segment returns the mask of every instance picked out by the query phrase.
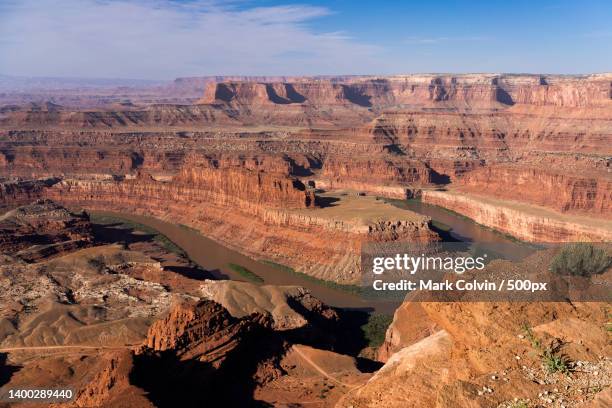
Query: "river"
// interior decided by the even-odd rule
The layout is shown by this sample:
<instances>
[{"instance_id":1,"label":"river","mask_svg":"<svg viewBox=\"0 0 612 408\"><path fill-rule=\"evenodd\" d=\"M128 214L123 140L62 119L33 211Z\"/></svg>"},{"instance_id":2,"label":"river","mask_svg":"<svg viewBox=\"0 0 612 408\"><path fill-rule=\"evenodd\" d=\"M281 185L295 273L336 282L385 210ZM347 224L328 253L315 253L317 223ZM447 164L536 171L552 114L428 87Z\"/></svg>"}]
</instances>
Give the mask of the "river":
<instances>
[{"instance_id":1,"label":"river","mask_svg":"<svg viewBox=\"0 0 612 408\"><path fill-rule=\"evenodd\" d=\"M218 279L246 280L228 266L231 263L243 266L262 278L266 284L281 285L294 285L308 288L313 295L325 303L335 307L356 309L373 310L382 313L392 313L397 305L389 304L374 304L358 295L341 290L331 288L307 279L297 274L290 273L268 264L253 259L204 236L193 229L163 221L152 217L131 214L101 211L91 211L97 215L109 216L139 223L154 229L164 235L187 253L190 259Z\"/></svg>"},{"instance_id":2,"label":"river","mask_svg":"<svg viewBox=\"0 0 612 408\"><path fill-rule=\"evenodd\" d=\"M437 225L443 229L450 228L450 231L441 231L443 235L447 235L445 240L456 241L478 245L479 248L495 253L500 257L515 261L520 260L534 251L535 245L520 241L514 238L479 224L468 218L455 213L438 206L428 204L416 199L409 200L387 200L393 205L397 207L407 209L430 217L434 222L434 226Z\"/></svg>"},{"instance_id":3,"label":"river","mask_svg":"<svg viewBox=\"0 0 612 408\"><path fill-rule=\"evenodd\" d=\"M198 231L151 217L131 214L95 211L96 214L125 219L145 225L158 231L184 250L191 260L220 279L244 280L245 279L229 267L230 263L243 266L262 278L265 284L302 286L308 288L312 294L327 304L335 307L375 311L381 313L392 313L397 306L398 302L374 302L357 294L329 287L296 274L284 271L272 265L255 260L202 235ZM393 200L393 204L401 208L408 209L429 216L434 220L452 228L450 235L453 240L496 245L511 255L524 250L525 246L503 235L482 226L466 218L437 207L414 200Z\"/></svg>"}]
</instances>

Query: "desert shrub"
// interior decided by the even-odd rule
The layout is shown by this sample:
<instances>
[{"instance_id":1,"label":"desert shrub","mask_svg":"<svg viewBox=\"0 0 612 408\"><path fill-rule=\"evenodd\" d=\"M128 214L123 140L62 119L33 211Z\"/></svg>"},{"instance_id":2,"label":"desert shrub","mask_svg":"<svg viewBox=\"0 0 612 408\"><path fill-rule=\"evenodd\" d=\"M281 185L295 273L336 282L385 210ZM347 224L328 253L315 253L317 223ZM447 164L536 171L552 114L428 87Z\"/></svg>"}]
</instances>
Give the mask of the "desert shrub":
<instances>
[{"instance_id":1,"label":"desert shrub","mask_svg":"<svg viewBox=\"0 0 612 408\"><path fill-rule=\"evenodd\" d=\"M550 270L555 273L565 275L587 276L601 273L612 265L612 257L603 249L595 247L591 244L585 243L573 243L565 246L552 260L550 266Z\"/></svg>"},{"instance_id":2,"label":"desert shrub","mask_svg":"<svg viewBox=\"0 0 612 408\"><path fill-rule=\"evenodd\" d=\"M103 256L98 255L98 256L91 258L87 260L87 264L92 268L97 271L100 271L104 269L106 265L105 261Z\"/></svg>"},{"instance_id":3,"label":"desert shrub","mask_svg":"<svg viewBox=\"0 0 612 408\"><path fill-rule=\"evenodd\" d=\"M544 368L550 373L558 372L569 375L570 371L571 362L568 357L560 352L561 344L559 341L552 342L548 347L545 347L540 339L536 337L530 326L524 323L523 328L525 333L525 337L529 340L532 346L539 354Z\"/></svg>"},{"instance_id":4,"label":"desert shrub","mask_svg":"<svg viewBox=\"0 0 612 408\"><path fill-rule=\"evenodd\" d=\"M568 357L559 353L557 348L555 346L544 349L542 353L542 363L549 373L553 373L558 372L565 374L569 374L570 370L570 362Z\"/></svg>"},{"instance_id":5,"label":"desert shrub","mask_svg":"<svg viewBox=\"0 0 612 408\"><path fill-rule=\"evenodd\" d=\"M264 279L247 268L241 265L236 264L232 263L227 264L230 268L241 276L248 280L252 282L259 283L263 283Z\"/></svg>"},{"instance_id":6,"label":"desert shrub","mask_svg":"<svg viewBox=\"0 0 612 408\"><path fill-rule=\"evenodd\" d=\"M384 314L374 314L369 315L368 322L361 327L365 339L370 347L378 347L382 345L385 339L386 332L393 319L393 316Z\"/></svg>"}]
</instances>

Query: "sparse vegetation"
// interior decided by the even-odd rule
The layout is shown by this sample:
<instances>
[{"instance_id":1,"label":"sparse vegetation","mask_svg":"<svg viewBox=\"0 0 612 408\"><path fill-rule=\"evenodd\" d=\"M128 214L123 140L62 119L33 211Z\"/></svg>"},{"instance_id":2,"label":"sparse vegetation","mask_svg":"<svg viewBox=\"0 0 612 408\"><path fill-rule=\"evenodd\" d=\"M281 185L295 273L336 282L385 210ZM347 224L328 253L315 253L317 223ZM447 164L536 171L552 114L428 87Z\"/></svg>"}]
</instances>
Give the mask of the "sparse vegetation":
<instances>
[{"instance_id":1,"label":"sparse vegetation","mask_svg":"<svg viewBox=\"0 0 612 408\"><path fill-rule=\"evenodd\" d=\"M574 243L565 246L551 261L550 268L551 272L563 275L588 276L601 273L612 266L612 257L604 249L595 247L589 243Z\"/></svg>"},{"instance_id":2,"label":"sparse vegetation","mask_svg":"<svg viewBox=\"0 0 612 408\"><path fill-rule=\"evenodd\" d=\"M367 323L360 327L363 332L364 337L368 343L368 347L378 347L384 343L386 332L393 319L392 315L380 314L371 314L368 319Z\"/></svg>"},{"instance_id":3,"label":"sparse vegetation","mask_svg":"<svg viewBox=\"0 0 612 408\"><path fill-rule=\"evenodd\" d=\"M452 227L446 224L436 220L432 220L431 223L431 224L434 228L443 232L449 233L452 229Z\"/></svg>"},{"instance_id":4,"label":"sparse vegetation","mask_svg":"<svg viewBox=\"0 0 612 408\"><path fill-rule=\"evenodd\" d=\"M569 375L570 371L570 361L568 357L560 353L561 342L555 341L547 347L543 346L542 341L536 337L531 328L527 324L523 324L523 329L525 333L525 337L529 340L532 346L539 354L543 365L549 373L554 373L558 372Z\"/></svg>"},{"instance_id":5,"label":"sparse vegetation","mask_svg":"<svg viewBox=\"0 0 612 408\"><path fill-rule=\"evenodd\" d=\"M569 375L570 370L569 367L569 361L567 357L563 355L558 354L558 348L547 348L543 351L542 360L545 367L549 373L561 372L561 373Z\"/></svg>"},{"instance_id":6,"label":"sparse vegetation","mask_svg":"<svg viewBox=\"0 0 612 408\"><path fill-rule=\"evenodd\" d=\"M188 231L190 231L198 234L201 235L201 232L197 229L187 225L180 223L178 225L179 227Z\"/></svg>"},{"instance_id":7,"label":"sparse vegetation","mask_svg":"<svg viewBox=\"0 0 612 408\"><path fill-rule=\"evenodd\" d=\"M96 257L88 259L87 262L89 266L98 271L102 270L105 266L105 264L104 260L102 256L96 256Z\"/></svg>"},{"instance_id":8,"label":"sparse vegetation","mask_svg":"<svg viewBox=\"0 0 612 408\"><path fill-rule=\"evenodd\" d=\"M516 401L518 402L514 402L508 407L511 408L528 408L528 406L527 402L523 401Z\"/></svg>"},{"instance_id":9,"label":"sparse vegetation","mask_svg":"<svg viewBox=\"0 0 612 408\"><path fill-rule=\"evenodd\" d=\"M241 265L236 264L232 263L229 263L228 265L230 269L237 273L244 278L252 282L259 283L263 283L264 279L247 268Z\"/></svg>"},{"instance_id":10,"label":"sparse vegetation","mask_svg":"<svg viewBox=\"0 0 612 408\"><path fill-rule=\"evenodd\" d=\"M274 262L272 261L264 260L260 262L262 262L284 272L297 275L303 279L311 282L337 290L347 292L353 294L363 294L363 288L359 286L355 285L342 284L317 278L301 272L295 270L291 267Z\"/></svg>"}]
</instances>

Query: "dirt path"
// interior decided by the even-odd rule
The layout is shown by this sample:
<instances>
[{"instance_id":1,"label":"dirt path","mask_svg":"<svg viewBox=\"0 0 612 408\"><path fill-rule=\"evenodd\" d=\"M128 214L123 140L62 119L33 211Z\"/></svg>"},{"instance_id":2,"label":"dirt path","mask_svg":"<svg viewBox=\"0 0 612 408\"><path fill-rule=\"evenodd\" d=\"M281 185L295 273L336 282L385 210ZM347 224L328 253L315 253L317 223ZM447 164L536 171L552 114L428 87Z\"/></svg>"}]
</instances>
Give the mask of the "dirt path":
<instances>
[{"instance_id":1,"label":"dirt path","mask_svg":"<svg viewBox=\"0 0 612 408\"><path fill-rule=\"evenodd\" d=\"M137 345L113 346L98 346L76 345L58 345L54 346L28 346L16 347L0 348L0 352L30 351L60 350L71 349L91 349L120 350L133 348L139 346Z\"/></svg>"},{"instance_id":2,"label":"dirt path","mask_svg":"<svg viewBox=\"0 0 612 408\"><path fill-rule=\"evenodd\" d=\"M326 371L320 366L316 363L300 350L298 346L294 345L292 348L298 355L314 369L325 377L334 382L338 384L349 388L353 388L361 384L348 384L338 379Z\"/></svg>"}]
</instances>

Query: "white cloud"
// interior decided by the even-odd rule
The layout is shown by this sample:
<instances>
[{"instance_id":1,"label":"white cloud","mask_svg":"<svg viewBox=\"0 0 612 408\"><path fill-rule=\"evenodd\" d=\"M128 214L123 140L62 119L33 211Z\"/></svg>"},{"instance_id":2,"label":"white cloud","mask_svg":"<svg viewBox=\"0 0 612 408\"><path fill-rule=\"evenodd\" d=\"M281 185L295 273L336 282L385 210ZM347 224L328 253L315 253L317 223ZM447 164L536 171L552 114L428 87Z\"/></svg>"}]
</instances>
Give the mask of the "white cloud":
<instances>
[{"instance_id":1,"label":"white cloud","mask_svg":"<svg viewBox=\"0 0 612 408\"><path fill-rule=\"evenodd\" d=\"M293 5L247 8L199 0L180 2L167 0L3 0L0 9L0 73L13 75L136 78L172 78L177 76L227 74L268 75L356 73L380 70L379 49L371 45L359 43L345 34L336 32L320 33L309 28L307 22L331 13L327 8L304 5Z\"/></svg>"}]
</instances>

